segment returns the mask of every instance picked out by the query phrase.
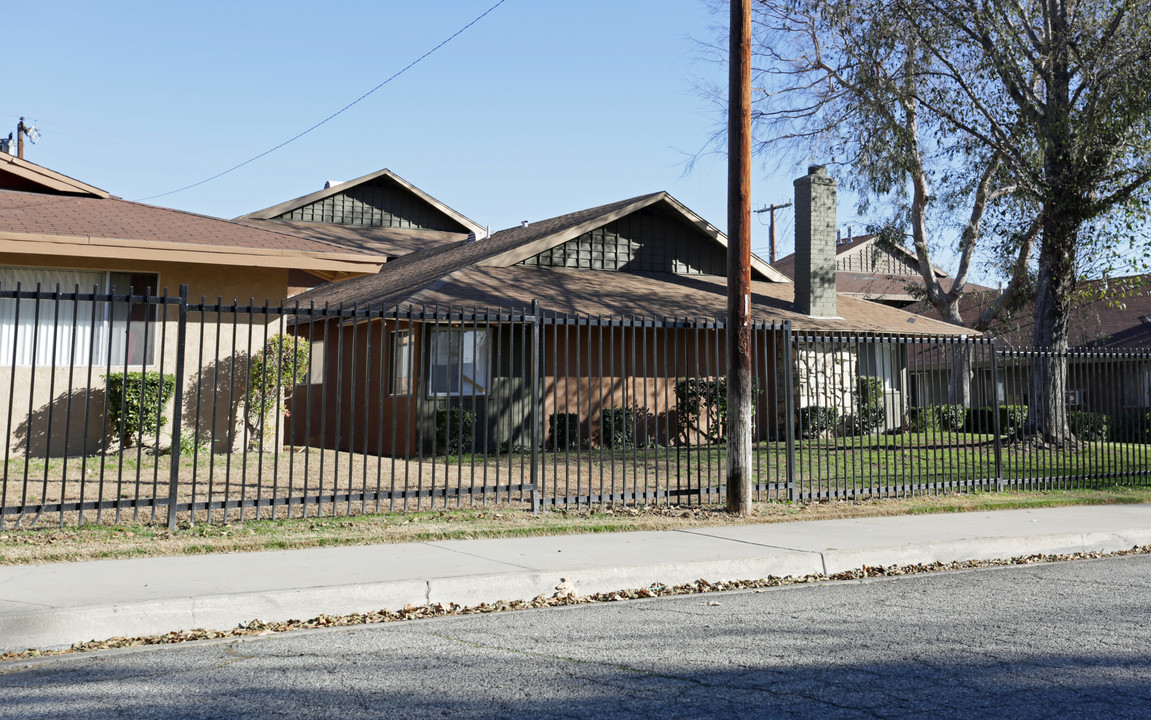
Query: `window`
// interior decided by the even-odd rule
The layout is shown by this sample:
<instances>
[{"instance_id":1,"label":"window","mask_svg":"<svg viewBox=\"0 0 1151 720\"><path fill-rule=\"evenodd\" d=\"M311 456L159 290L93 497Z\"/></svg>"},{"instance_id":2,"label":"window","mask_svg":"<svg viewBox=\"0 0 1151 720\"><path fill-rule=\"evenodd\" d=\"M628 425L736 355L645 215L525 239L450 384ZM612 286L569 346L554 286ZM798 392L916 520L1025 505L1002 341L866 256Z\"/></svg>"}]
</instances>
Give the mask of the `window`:
<instances>
[{"instance_id":1,"label":"window","mask_svg":"<svg viewBox=\"0 0 1151 720\"><path fill-rule=\"evenodd\" d=\"M464 331L458 328L443 330L436 330L431 333L429 360L430 395L435 396L470 396L487 394L489 382L488 330L472 330Z\"/></svg>"},{"instance_id":2,"label":"window","mask_svg":"<svg viewBox=\"0 0 1151 720\"><path fill-rule=\"evenodd\" d=\"M412 335L409 329L390 331L389 336L389 345L391 349L391 356L390 395L409 395L411 391L413 352Z\"/></svg>"},{"instance_id":3,"label":"window","mask_svg":"<svg viewBox=\"0 0 1151 720\"><path fill-rule=\"evenodd\" d=\"M58 366L95 364L130 365L152 364L155 356L157 304L116 302L104 303L5 298L0 301L0 365L32 366ZM80 293L106 293L143 295L147 292L155 293L158 277L152 274L30 268L0 268L0 290L15 290L19 282L22 291L34 292L39 284L41 292L73 293L78 285Z\"/></svg>"}]
</instances>

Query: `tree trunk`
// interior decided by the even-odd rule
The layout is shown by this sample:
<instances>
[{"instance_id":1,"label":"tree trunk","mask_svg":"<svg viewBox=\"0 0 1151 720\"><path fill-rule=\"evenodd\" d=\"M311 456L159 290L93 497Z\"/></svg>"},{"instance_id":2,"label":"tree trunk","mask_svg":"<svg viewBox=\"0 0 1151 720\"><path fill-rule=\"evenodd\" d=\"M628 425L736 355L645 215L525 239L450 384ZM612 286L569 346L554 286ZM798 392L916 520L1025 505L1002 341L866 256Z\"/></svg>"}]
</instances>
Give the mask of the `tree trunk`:
<instances>
[{"instance_id":1,"label":"tree trunk","mask_svg":"<svg viewBox=\"0 0 1151 720\"><path fill-rule=\"evenodd\" d=\"M1024 429L1025 436L1036 441L1061 447L1074 444L1075 440L1068 423L1065 403L1067 384L1068 317L1074 284L1074 241L1077 234L1074 223L1060 219L1056 213L1049 213L1044 223L1044 237L1039 260L1038 293L1035 306L1033 347L1035 351L1031 366L1029 386L1028 419Z\"/></svg>"}]
</instances>

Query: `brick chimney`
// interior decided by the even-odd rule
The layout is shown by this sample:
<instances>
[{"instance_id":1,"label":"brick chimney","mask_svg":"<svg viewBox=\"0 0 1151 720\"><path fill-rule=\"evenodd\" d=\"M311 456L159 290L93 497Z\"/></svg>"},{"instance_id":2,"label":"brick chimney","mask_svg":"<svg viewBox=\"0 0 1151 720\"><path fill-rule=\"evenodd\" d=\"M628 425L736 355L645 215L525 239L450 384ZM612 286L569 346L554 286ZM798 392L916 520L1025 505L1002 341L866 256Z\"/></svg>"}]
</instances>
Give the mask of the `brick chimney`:
<instances>
[{"instance_id":1,"label":"brick chimney","mask_svg":"<svg viewBox=\"0 0 1151 720\"><path fill-rule=\"evenodd\" d=\"M814 317L836 317L835 249L836 203L837 180L829 177L825 165L809 166L808 175L794 180L795 234L795 304L800 311Z\"/></svg>"}]
</instances>

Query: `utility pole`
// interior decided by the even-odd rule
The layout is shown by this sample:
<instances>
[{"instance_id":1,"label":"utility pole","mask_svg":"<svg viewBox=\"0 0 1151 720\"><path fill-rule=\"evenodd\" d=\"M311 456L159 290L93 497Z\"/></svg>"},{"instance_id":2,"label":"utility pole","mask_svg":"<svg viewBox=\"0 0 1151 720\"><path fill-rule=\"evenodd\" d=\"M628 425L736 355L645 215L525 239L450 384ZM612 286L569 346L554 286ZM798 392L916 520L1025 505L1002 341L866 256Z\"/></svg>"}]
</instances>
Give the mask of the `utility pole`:
<instances>
[{"instance_id":1,"label":"utility pole","mask_svg":"<svg viewBox=\"0 0 1151 720\"><path fill-rule=\"evenodd\" d=\"M726 499L728 512L745 516L751 512L751 436L752 396L750 304L750 226L750 110L751 0L731 0L731 14L729 48L728 201L728 307L726 329L727 396L726 443L727 473Z\"/></svg>"},{"instance_id":2,"label":"utility pole","mask_svg":"<svg viewBox=\"0 0 1151 720\"><path fill-rule=\"evenodd\" d=\"M39 133L34 126L26 125L24 117L19 118L16 134L17 138L17 157L22 160L24 156L24 137L27 136L34 145L39 137Z\"/></svg>"},{"instance_id":3,"label":"utility pole","mask_svg":"<svg viewBox=\"0 0 1151 720\"><path fill-rule=\"evenodd\" d=\"M781 205L772 204L765 208L755 211L758 215L766 212L770 212L770 222L769 226L770 230L769 251L769 264L774 265L777 259L776 255L777 245L776 241L775 210L782 209L793 206L792 201Z\"/></svg>"}]
</instances>

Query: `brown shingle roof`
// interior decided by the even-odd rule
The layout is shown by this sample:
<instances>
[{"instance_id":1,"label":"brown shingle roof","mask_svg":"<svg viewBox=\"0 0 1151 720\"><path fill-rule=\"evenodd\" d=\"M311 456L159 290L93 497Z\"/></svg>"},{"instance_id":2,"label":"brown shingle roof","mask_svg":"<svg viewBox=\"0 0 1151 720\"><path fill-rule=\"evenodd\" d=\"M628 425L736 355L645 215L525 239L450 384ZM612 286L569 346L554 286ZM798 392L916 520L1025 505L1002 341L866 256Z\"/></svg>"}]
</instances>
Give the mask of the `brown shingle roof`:
<instances>
[{"instance_id":1,"label":"brown shingle roof","mask_svg":"<svg viewBox=\"0 0 1151 720\"><path fill-rule=\"evenodd\" d=\"M393 258L413 252L466 240L468 234L424 229L390 228L297 221L239 219L234 222L271 231L284 233L306 238L320 239L353 251L380 255Z\"/></svg>"},{"instance_id":2,"label":"brown shingle roof","mask_svg":"<svg viewBox=\"0 0 1151 720\"><path fill-rule=\"evenodd\" d=\"M531 243L612 213L653 195L649 195L611 203L523 226L518 226L494 233L488 238L474 242L450 244L408 254L386 263L378 274L318 287L299 296L302 301L328 302L334 304L372 303L393 304L405 301L410 296L453 272L487 261Z\"/></svg>"},{"instance_id":3,"label":"brown shingle roof","mask_svg":"<svg viewBox=\"0 0 1151 720\"><path fill-rule=\"evenodd\" d=\"M532 300L538 299L545 314L624 315L656 317L725 318L727 310L727 278L715 276L641 273L514 266L505 268L475 267L459 270L402 301L429 305L523 309L530 307ZM790 321L794 329L816 331L845 331L914 334L972 334L969 330L879 304L840 295L836 302L840 318L813 318L799 312L794 305L794 284L752 281L752 318L764 321Z\"/></svg>"},{"instance_id":4,"label":"brown shingle roof","mask_svg":"<svg viewBox=\"0 0 1151 720\"><path fill-rule=\"evenodd\" d=\"M76 197L0 190L0 232L64 236L68 235L261 249L283 249L307 252L334 253L349 253L347 249L325 242L246 226L226 220L112 198Z\"/></svg>"}]
</instances>

